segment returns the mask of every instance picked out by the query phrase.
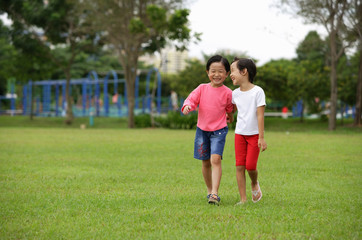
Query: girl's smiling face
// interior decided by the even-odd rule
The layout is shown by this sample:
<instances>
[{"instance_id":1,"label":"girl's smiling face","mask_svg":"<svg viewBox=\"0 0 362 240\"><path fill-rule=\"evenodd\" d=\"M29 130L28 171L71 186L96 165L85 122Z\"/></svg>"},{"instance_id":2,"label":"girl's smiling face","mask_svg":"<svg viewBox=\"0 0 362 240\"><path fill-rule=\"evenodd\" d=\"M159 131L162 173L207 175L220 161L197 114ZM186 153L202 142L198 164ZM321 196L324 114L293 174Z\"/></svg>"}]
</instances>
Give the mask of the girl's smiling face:
<instances>
[{"instance_id":1,"label":"girl's smiling face","mask_svg":"<svg viewBox=\"0 0 362 240\"><path fill-rule=\"evenodd\" d=\"M243 72L240 71L237 67L237 63L236 61L232 63L230 67L231 70L230 77L233 83L233 85L240 85L245 74L243 76Z\"/></svg>"},{"instance_id":2,"label":"girl's smiling face","mask_svg":"<svg viewBox=\"0 0 362 240\"><path fill-rule=\"evenodd\" d=\"M214 87L219 87L223 85L223 83L227 77L228 76L228 72L226 72L224 65L220 62L215 62L211 64L209 70L205 72L207 72L209 79L211 82L211 86Z\"/></svg>"}]
</instances>

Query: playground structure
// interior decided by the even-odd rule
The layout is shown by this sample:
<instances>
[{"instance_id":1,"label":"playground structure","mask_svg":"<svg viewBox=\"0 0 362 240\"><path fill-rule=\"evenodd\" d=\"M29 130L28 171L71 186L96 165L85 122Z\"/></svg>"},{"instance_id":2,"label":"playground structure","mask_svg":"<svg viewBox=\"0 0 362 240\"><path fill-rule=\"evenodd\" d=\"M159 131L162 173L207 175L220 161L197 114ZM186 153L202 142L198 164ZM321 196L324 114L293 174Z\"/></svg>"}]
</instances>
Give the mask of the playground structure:
<instances>
[{"instance_id":1,"label":"playground structure","mask_svg":"<svg viewBox=\"0 0 362 240\"><path fill-rule=\"evenodd\" d=\"M72 89L76 88L80 93L72 108L75 117L86 116L116 116L120 117L128 115L127 86L125 79L119 79L117 74L113 69L107 73L103 79L100 79L95 71L89 72L86 78L76 79L71 79L69 92L72 93ZM22 89L22 96L21 100L22 106L21 115L30 115L32 110L34 115L39 116L64 116L67 104L66 99L66 80L45 80L41 81L29 81ZM135 114L149 113L153 111L158 114L172 109L169 96L163 103L165 98L161 98L161 76L157 68L152 68L148 70L146 78L146 90L144 96L140 96L139 92L140 84L140 77L136 76L135 87ZM150 90L150 85L151 77L154 72L156 76L157 90L153 102ZM11 108L10 112L20 111L15 109L15 98L11 98ZM113 93L109 94L109 86L113 83Z\"/></svg>"}]
</instances>

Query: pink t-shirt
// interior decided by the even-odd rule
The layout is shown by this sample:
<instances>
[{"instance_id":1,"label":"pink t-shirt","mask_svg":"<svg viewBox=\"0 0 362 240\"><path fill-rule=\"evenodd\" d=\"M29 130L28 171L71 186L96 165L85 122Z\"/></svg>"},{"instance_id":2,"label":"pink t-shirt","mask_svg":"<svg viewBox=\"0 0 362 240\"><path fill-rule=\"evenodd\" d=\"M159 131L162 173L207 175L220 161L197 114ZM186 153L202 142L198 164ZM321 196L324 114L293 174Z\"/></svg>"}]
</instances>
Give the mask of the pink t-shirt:
<instances>
[{"instance_id":1,"label":"pink t-shirt","mask_svg":"<svg viewBox=\"0 0 362 240\"><path fill-rule=\"evenodd\" d=\"M215 88L208 84L200 84L197 88L193 90L184 102L182 109L187 105L191 106L191 111L196 110L197 106L199 106L198 113L198 120L197 125L201 130L208 131L213 131L221 129L227 126L226 117L226 113L230 113L233 109L232 98L232 90L227 87L223 85L220 87Z\"/></svg>"}]
</instances>

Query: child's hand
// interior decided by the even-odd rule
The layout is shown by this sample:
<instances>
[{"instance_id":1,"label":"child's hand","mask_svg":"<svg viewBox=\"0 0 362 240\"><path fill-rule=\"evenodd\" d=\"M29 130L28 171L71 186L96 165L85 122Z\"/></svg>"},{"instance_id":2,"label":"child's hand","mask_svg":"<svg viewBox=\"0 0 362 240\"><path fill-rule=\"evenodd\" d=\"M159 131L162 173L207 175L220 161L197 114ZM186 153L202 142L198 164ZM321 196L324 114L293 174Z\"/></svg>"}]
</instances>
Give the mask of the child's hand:
<instances>
[{"instance_id":1,"label":"child's hand","mask_svg":"<svg viewBox=\"0 0 362 240\"><path fill-rule=\"evenodd\" d=\"M183 111L182 111L184 115L186 115L190 112L191 108L189 105L186 105L183 109Z\"/></svg>"},{"instance_id":2,"label":"child's hand","mask_svg":"<svg viewBox=\"0 0 362 240\"><path fill-rule=\"evenodd\" d=\"M260 150L260 147L262 152L266 150L267 149L267 145L264 139L265 138L259 138L258 141L258 146Z\"/></svg>"},{"instance_id":3,"label":"child's hand","mask_svg":"<svg viewBox=\"0 0 362 240\"><path fill-rule=\"evenodd\" d=\"M227 113L227 123L232 123L234 121L234 117L233 113Z\"/></svg>"}]
</instances>

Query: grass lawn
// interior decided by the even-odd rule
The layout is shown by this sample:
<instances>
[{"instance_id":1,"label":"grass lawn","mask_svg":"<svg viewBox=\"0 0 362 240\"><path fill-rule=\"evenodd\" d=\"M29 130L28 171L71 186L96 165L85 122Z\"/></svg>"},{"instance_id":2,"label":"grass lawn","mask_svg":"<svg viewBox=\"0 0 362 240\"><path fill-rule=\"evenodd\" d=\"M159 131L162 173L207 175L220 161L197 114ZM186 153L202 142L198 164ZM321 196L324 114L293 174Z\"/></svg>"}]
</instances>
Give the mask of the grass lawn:
<instances>
[{"instance_id":1,"label":"grass lawn","mask_svg":"<svg viewBox=\"0 0 362 240\"><path fill-rule=\"evenodd\" d=\"M234 206L239 199L235 177L233 131L229 132L224 154L222 179L220 189L221 205L217 206L208 205L206 199L206 189L201 172L201 162L192 158L194 130L102 128L86 129L42 126L21 127L6 123L8 118L0 118L0 239L361 239L362 201L361 189L362 181L362 135L360 130L346 127L334 132L324 131L318 123L294 127L291 120L277 124L276 120L266 121L266 139L269 149L261 154L258 167L260 184L263 191L263 199L255 204L251 202L250 181L247 178L249 202L242 206Z\"/></svg>"}]
</instances>

